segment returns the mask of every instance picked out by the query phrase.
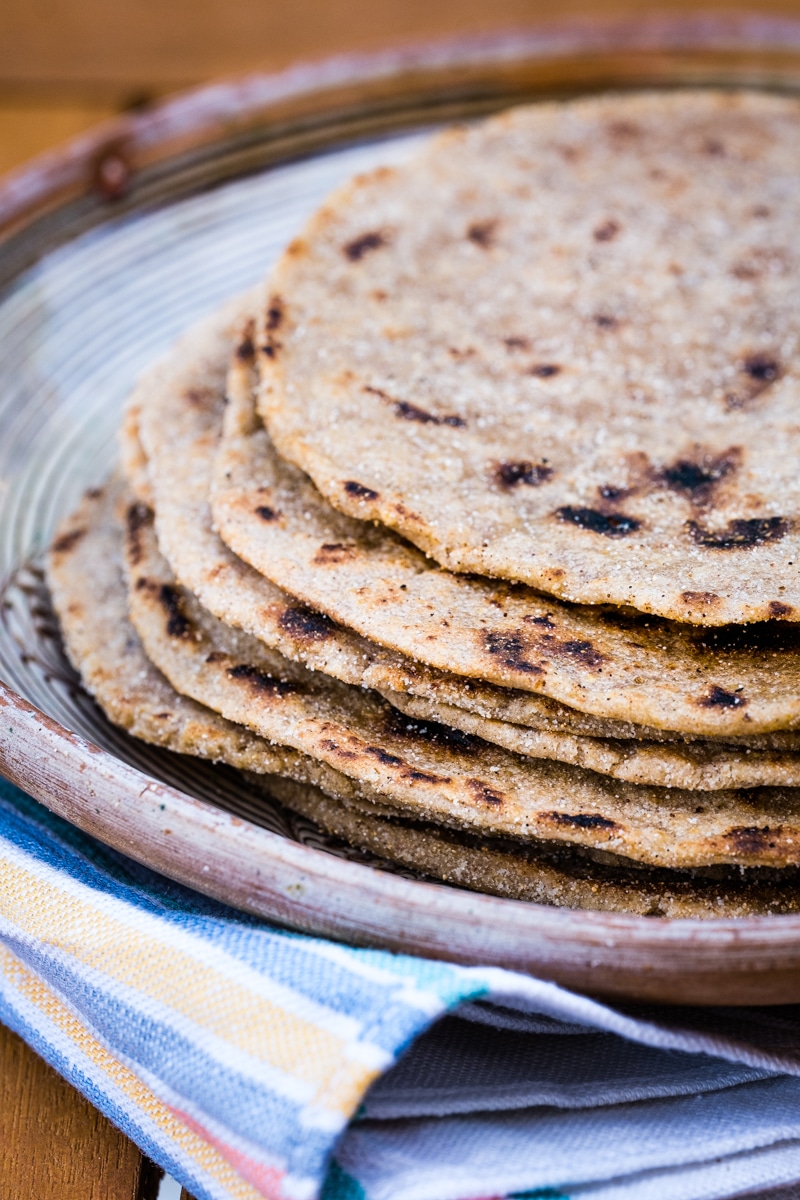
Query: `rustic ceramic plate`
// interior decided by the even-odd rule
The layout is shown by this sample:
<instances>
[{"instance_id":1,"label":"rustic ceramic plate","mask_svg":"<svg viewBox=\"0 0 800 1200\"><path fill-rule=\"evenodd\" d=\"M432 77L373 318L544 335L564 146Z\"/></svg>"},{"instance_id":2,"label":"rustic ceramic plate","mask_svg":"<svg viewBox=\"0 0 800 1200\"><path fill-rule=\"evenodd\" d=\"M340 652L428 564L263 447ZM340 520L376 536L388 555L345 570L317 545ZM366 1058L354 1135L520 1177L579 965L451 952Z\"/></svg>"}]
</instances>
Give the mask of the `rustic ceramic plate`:
<instances>
[{"instance_id":1,"label":"rustic ceramic plate","mask_svg":"<svg viewBox=\"0 0 800 1200\"><path fill-rule=\"evenodd\" d=\"M740 84L800 90L800 23L756 18L687 20L558 28L346 59L210 87L105 126L0 183L0 665L0 765L5 774L64 817L111 845L176 879L251 912L318 934L462 961L515 967L592 993L688 1003L784 1003L800 999L800 916L703 922L657 920L554 909L484 896L410 877L333 844L314 827L247 793L235 773L151 750L111 728L79 688L61 653L40 571L40 551L84 487L103 478L112 461L121 403L138 373L185 327L227 297L261 278L288 239L329 190L359 170L407 156L425 128L526 100L617 87Z\"/></svg>"}]
</instances>

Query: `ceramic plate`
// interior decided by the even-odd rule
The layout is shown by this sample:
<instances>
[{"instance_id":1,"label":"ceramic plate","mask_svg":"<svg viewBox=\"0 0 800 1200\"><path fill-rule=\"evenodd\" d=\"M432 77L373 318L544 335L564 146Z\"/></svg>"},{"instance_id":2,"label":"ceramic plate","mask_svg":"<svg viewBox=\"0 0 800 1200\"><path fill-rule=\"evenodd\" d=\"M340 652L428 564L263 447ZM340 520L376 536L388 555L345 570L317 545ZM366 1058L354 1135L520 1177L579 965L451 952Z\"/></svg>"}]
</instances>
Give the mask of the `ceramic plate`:
<instances>
[{"instance_id":1,"label":"ceramic plate","mask_svg":"<svg viewBox=\"0 0 800 1200\"><path fill-rule=\"evenodd\" d=\"M121 406L135 378L182 330L227 298L261 279L286 243L329 191L358 171L406 158L429 129L451 119L467 119L524 100L618 87L718 84L800 88L800 23L745 18L557 28L324 63L208 88L107 125L0 183L0 685L0 766L4 773L61 815L125 853L219 899L296 928L365 944L521 969L597 994L689 1003L780 1003L800 998L800 916L692 923L563 910L484 896L420 879L337 844L307 822L248 792L235 772L144 746L109 725L80 687L63 656L41 571L41 550L85 487L103 479L113 461Z\"/></svg>"}]
</instances>

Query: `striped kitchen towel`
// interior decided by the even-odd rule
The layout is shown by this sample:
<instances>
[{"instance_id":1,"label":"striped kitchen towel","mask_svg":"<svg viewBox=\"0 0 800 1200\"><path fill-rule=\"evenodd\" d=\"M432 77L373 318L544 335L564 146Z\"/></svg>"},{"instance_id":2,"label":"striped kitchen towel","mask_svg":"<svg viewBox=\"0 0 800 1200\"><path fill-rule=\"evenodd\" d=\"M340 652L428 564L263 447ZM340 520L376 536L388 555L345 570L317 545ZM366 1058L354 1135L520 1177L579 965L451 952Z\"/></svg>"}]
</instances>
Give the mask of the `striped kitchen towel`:
<instances>
[{"instance_id":1,"label":"striped kitchen towel","mask_svg":"<svg viewBox=\"0 0 800 1200\"><path fill-rule=\"evenodd\" d=\"M707 1011L625 1010L601 1004L529 977L492 968L470 968L343 946L277 929L176 885L84 835L0 780L0 1017L154 1159L202 1200L478 1200L509 1195L602 1200L712 1200L800 1179L800 1009Z\"/></svg>"}]
</instances>

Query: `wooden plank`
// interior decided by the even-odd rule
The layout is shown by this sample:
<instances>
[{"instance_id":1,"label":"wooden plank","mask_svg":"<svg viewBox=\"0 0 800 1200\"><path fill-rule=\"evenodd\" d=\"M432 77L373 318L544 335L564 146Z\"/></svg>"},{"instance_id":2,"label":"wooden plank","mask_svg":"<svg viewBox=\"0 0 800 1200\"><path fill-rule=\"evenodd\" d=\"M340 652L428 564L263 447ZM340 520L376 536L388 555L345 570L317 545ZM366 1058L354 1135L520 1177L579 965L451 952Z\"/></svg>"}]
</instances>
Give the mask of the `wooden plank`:
<instances>
[{"instance_id":1,"label":"wooden plank","mask_svg":"<svg viewBox=\"0 0 800 1200\"><path fill-rule=\"evenodd\" d=\"M426 0L348 0L301 0L268 4L261 0L131 0L125 4L110 4L105 0L4 0L0 8L0 86L62 85L79 84L119 94L120 88L176 88L209 78L261 68L273 68L296 60L457 32L465 33L579 16L696 13L697 0L512 0L441 0L435 5ZM769 0L767 7L748 0L703 0L702 11L745 11L800 16L799 0Z\"/></svg>"},{"instance_id":2,"label":"wooden plank","mask_svg":"<svg viewBox=\"0 0 800 1200\"><path fill-rule=\"evenodd\" d=\"M0 1200L18 1200L29 1197L33 1200L155 1200L160 1172L154 1170L137 1148L13 1033L0 1025L0 1147L3 1153L0 1174Z\"/></svg>"},{"instance_id":3,"label":"wooden plank","mask_svg":"<svg viewBox=\"0 0 800 1200\"><path fill-rule=\"evenodd\" d=\"M0 100L0 173L8 170L45 150L55 146L89 128L119 111L113 104L86 101L80 103L74 100L61 103L22 103L18 101Z\"/></svg>"}]
</instances>

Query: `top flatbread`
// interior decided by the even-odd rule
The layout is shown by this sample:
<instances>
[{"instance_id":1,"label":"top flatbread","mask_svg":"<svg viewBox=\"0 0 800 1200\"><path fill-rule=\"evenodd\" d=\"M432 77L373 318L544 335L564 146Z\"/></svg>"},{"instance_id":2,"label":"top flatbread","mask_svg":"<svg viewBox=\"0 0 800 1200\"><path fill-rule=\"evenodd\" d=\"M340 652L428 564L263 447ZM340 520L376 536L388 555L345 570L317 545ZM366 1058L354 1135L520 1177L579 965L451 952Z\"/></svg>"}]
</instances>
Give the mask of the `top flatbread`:
<instances>
[{"instance_id":1,"label":"top flatbread","mask_svg":"<svg viewBox=\"0 0 800 1200\"><path fill-rule=\"evenodd\" d=\"M800 329L800 187L799 101L754 93L684 92L610 97L519 109L471 128L441 134L412 164L360 178L333 197L286 252L273 278L261 335L263 383L261 410L280 455L306 470L329 501L350 516L381 520L452 569L518 580L572 601L621 604L698 625L800 618Z\"/></svg>"},{"instance_id":2,"label":"top flatbread","mask_svg":"<svg viewBox=\"0 0 800 1200\"><path fill-rule=\"evenodd\" d=\"M222 437L216 458L211 507L219 534L234 551L279 586L343 625L438 668L507 686L494 695L519 696L517 689L540 689L563 704L603 718L638 723L639 736L651 739L653 728L720 738L800 727L800 626L779 621L721 629L700 629L652 618L567 605L519 586L446 571L385 528L342 515L325 502L307 477L278 458L263 428L254 420L252 400L238 376L247 366L239 361L231 371ZM437 685L436 700L476 709L476 687L464 701L449 700ZM370 677L370 686L400 690ZM167 444L177 448L174 432ZM532 714L521 723L536 724ZM615 736L608 727L600 735Z\"/></svg>"}]
</instances>

